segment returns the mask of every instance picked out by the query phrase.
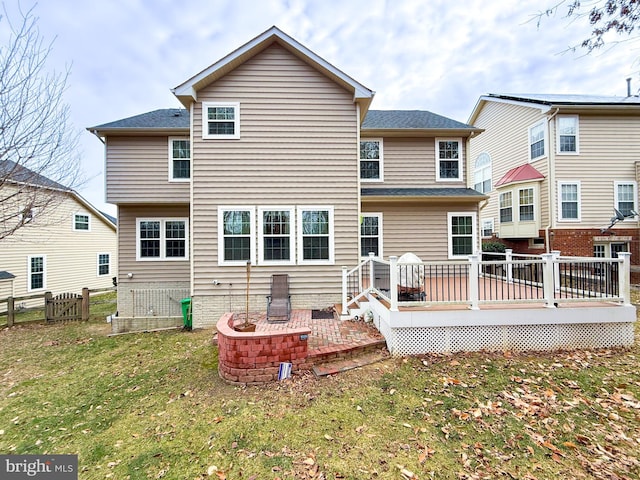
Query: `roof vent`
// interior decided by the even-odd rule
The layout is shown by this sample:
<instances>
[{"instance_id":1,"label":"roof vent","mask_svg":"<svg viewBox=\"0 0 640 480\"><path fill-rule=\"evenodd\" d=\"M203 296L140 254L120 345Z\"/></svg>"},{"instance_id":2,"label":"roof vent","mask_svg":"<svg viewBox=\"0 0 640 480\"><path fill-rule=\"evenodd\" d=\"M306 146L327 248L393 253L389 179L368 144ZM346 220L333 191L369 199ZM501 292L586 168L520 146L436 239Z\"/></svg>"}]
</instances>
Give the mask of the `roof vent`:
<instances>
[{"instance_id":1,"label":"roof vent","mask_svg":"<svg viewBox=\"0 0 640 480\"><path fill-rule=\"evenodd\" d=\"M175 110L177 111L174 111L173 116L175 117L179 117L181 116L181 112L179 110Z\"/></svg>"},{"instance_id":2,"label":"roof vent","mask_svg":"<svg viewBox=\"0 0 640 480\"><path fill-rule=\"evenodd\" d=\"M630 97L631 95L631 78L627 78L626 80L627 84L627 97Z\"/></svg>"}]
</instances>

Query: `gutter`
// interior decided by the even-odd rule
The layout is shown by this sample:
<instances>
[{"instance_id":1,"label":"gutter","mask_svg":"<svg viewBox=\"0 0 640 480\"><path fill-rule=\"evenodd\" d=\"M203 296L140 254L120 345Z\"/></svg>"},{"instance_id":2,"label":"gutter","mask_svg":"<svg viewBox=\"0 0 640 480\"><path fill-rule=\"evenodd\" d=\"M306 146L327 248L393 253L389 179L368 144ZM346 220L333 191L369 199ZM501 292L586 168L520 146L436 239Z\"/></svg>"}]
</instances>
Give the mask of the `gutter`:
<instances>
[{"instance_id":1,"label":"gutter","mask_svg":"<svg viewBox=\"0 0 640 480\"><path fill-rule=\"evenodd\" d=\"M103 145L106 145L106 143L99 135L97 130L89 130L90 132L91 133L97 137Z\"/></svg>"}]
</instances>

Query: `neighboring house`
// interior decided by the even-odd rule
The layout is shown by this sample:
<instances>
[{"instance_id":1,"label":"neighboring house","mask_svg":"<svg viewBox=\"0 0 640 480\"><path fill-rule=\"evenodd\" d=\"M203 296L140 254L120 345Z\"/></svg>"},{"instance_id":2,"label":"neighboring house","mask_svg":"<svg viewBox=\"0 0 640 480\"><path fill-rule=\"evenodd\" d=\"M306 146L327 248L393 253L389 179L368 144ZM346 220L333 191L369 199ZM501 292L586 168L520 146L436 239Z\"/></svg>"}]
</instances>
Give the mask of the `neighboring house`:
<instances>
[{"instance_id":1,"label":"neighboring house","mask_svg":"<svg viewBox=\"0 0 640 480\"><path fill-rule=\"evenodd\" d=\"M631 263L640 266L638 200L638 178L640 174L640 100L637 96L611 97L584 95L490 94L480 97L468 121L485 130L483 134L471 140L468 167L473 188L491 197L480 213L480 228L484 241L496 237L517 253L532 253L559 250L562 255L592 257L615 257L619 251L632 252Z\"/></svg>"},{"instance_id":2,"label":"neighboring house","mask_svg":"<svg viewBox=\"0 0 640 480\"><path fill-rule=\"evenodd\" d=\"M180 296L192 296L194 326L213 326L224 311L244 311L247 285L247 262L251 261L250 309L264 311L272 273L289 273L293 308L323 308L340 302L342 266L354 267L370 252L385 257L413 252L424 260L463 259L479 249L478 208L486 196L466 186L468 139L482 130L426 111L369 111L374 93L278 29L273 27L172 90L185 109L162 109L87 129L105 141L107 201L118 206L119 235L118 308L121 317L142 321L152 317L179 315Z\"/></svg>"},{"instance_id":3,"label":"neighboring house","mask_svg":"<svg viewBox=\"0 0 640 480\"><path fill-rule=\"evenodd\" d=\"M39 294L49 291L54 294L68 292L80 294L83 287L94 289L112 287L117 265L117 226L76 192L33 172L13 164L11 176L1 176L5 180L0 189L2 197L0 216L8 222L24 222L14 233L0 240L0 300L10 296L19 297ZM20 301L16 302L16 307L40 304L42 300ZM0 165L0 173L8 171L9 161L2 161ZM5 224L3 228L8 229L12 226Z\"/></svg>"}]
</instances>

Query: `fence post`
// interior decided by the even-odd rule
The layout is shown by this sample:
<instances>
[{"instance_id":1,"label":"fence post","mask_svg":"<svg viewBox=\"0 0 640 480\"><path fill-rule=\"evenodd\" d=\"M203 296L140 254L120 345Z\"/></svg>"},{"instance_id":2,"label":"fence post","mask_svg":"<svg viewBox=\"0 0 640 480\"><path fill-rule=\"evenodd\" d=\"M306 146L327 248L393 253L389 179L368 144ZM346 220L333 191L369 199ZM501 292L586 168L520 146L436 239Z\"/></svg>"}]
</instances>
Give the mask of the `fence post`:
<instances>
[{"instance_id":1,"label":"fence post","mask_svg":"<svg viewBox=\"0 0 640 480\"><path fill-rule=\"evenodd\" d=\"M554 278L554 255L545 253L541 255L544 262L543 267L543 288L545 303L545 307L550 308L555 308L554 299L555 301Z\"/></svg>"},{"instance_id":2,"label":"fence post","mask_svg":"<svg viewBox=\"0 0 640 480\"><path fill-rule=\"evenodd\" d=\"M7 326L10 327L14 325L15 318L14 317L15 313L14 307L15 309L15 301L13 297L8 297L7 300Z\"/></svg>"},{"instance_id":3,"label":"fence post","mask_svg":"<svg viewBox=\"0 0 640 480\"><path fill-rule=\"evenodd\" d=\"M618 275L619 287L619 291L621 296L623 300L623 305L631 305L630 286L630 262L631 252L619 252L617 257L622 260L620 264L620 270Z\"/></svg>"},{"instance_id":4,"label":"fence post","mask_svg":"<svg viewBox=\"0 0 640 480\"><path fill-rule=\"evenodd\" d=\"M51 301L52 297L52 293L50 291L46 291L44 295L44 305L45 317L45 321L49 322L53 317L53 313L52 308L53 306Z\"/></svg>"},{"instance_id":5,"label":"fence post","mask_svg":"<svg viewBox=\"0 0 640 480\"><path fill-rule=\"evenodd\" d=\"M390 264L390 298L391 302L390 309L392 311L398 311L398 269L397 265L398 257L396 256L389 256Z\"/></svg>"},{"instance_id":6,"label":"fence post","mask_svg":"<svg viewBox=\"0 0 640 480\"><path fill-rule=\"evenodd\" d=\"M512 258L513 250L511 249L505 249L506 272L506 279L507 283L513 283L513 263L512 265L513 256Z\"/></svg>"},{"instance_id":7,"label":"fence post","mask_svg":"<svg viewBox=\"0 0 640 480\"><path fill-rule=\"evenodd\" d=\"M558 262L561 252L558 250L554 250L550 252L553 256L554 264L554 280L555 292L559 292L561 288L560 277L560 263Z\"/></svg>"},{"instance_id":8,"label":"fence post","mask_svg":"<svg viewBox=\"0 0 640 480\"><path fill-rule=\"evenodd\" d=\"M347 287L347 280L348 266L342 266L342 307L341 318L348 318L348 303L347 294L348 296Z\"/></svg>"},{"instance_id":9,"label":"fence post","mask_svg":"<svg viewBox=\"0 0 640 480\"><path fill-rule=\"evenodd\" d=\"M90 302L89 289L85 287L85 288L82 289L82 320L88 320L90 315Z\"/></svg>"},{"instance_id":10,"label":"fence post","mask_svg":"<svg viewBox=\"0 0 640 480\"><path fill-rule=\"evenodd\" d=\"M370 277L369 284L369 290L373 290L375 286L375 272L374 263L375 253L371 252L369 252L369 273Z\"/></svg>"},{"instance_id":11,"label":"fence post","mask_svg":"<svg viewBox=\"0 0 640 480\"><path fill-rule=\"evenodd\" d=\"M469 294L470 310L479 310L479 255L474 254L468 256L470 264L468 272L469 271Z\"/></svg>"}]
</instances>

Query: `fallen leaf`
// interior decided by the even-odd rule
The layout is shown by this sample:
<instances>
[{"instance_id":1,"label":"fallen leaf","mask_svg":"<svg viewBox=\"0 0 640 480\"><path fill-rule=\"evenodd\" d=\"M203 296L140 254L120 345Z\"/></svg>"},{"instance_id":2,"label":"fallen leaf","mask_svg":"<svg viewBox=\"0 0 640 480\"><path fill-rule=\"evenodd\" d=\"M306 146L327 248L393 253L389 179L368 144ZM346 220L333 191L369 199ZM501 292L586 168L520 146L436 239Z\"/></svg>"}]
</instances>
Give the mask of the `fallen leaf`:
<instances>
[{"instance_id":1,"label":"fallen leaf","mask_svg":"<svg viewBox=\"0 0 640 480\"><path fill-rule=\"evenodd\" d=\"M325 433L324 438L329 441L333 441L334 439L334 438L327 434L326 435Z\"/></svg>"}]
</instances>

